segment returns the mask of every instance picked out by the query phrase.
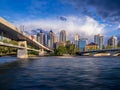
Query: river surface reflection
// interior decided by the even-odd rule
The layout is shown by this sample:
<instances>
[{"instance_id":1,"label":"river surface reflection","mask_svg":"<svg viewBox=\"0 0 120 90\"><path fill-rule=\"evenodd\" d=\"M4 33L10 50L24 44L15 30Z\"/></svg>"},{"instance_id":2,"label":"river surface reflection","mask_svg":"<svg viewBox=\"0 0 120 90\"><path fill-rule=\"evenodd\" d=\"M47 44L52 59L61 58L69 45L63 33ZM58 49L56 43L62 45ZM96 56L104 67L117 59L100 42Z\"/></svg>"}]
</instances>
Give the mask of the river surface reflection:
<instances>
[{"instance_id":1,"label":"river surface reflection","mask_svg":"<svg viewBox=\"0 0 120 90\"><path fill-rule=\"evenodd\" d=\"M22 60L18 60L11 63L3 64L5 65L0 65L0 90L114 90L120 90L120 57L40 57L36 58ZM2 60L6 60L9 58L5 57L4 58L0 58L1 62ZM12 59L14 58L10 58L8 59Z\"/></svg>"}]
</instances>

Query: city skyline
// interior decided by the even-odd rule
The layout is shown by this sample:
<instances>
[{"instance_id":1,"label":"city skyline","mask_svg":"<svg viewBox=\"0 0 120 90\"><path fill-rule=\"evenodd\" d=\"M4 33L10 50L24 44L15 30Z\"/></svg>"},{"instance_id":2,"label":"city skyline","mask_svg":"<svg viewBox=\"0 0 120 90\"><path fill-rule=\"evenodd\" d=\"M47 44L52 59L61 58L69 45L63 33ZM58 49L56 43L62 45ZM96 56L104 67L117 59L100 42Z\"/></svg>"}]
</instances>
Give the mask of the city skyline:
<instances>
[{"instance_id":1,"label":"city skyline","mask_svg":"<svg viewBox=\"0 0 120 90\"><path fill-rule=\"evenodd\" d=\"M99 42L99 38L96 39L96 36L98 36L98 37L102 37L100 40L100 41L102 40L102 45L100 45L102 50L102 46L107 46L108 45L108 40L112 37L114 37L114 36L117 37L119 43L120 42L120 39L119 36L116 36L116 35L112 35L108 37L107 39L105 38L106 36L102 34L96 34L91 36L91 38L85 37L85 36L83 36L81 34L77 33L76 34L72 34L73 35L72 38L69 38L69 36L67 35L68 34L68 32L66 32L66 30L62 30L59 32L58 33L55 33L52 30L50 30L46 32L46 31L43 30L42 29L33 30L33 32L34 34L32 34L32 36L36 35L42 31L44 34L48 35L50 31L52 31L57 36L58 42L61 42L62 40L60 39L62 36L61 36L61 32L65 32L66 33L65 38L67 39L65 41L71 41L72 43L77 44L78 42L81 38L87 38L88 39L88 43L92 43L93 42L97 44L100 44L101 42ZM37 31L36 33L35 31ZM38 30L38 31L37 31ZM35 32L35 33L34 32Z\"/></svg>"},{"instance_id":2,"label":"city skyline","mask_svg":"<svg viewBox=\"0 0 120 90\"><path fill-rule=\"evenodd\" d=\"M96 0L91 0L91 3L89 0L85 0L83 3L82 0L68 0L64 1L60 0L24 0L23 2L20 0L15 0L14 3L9 0L1 0L0 7L1 8L0 12L1 16L19 27L21 26L19 25L24 25L24 30L27 32L31 32L31 30L39 28L46 30L46 31L53 30L53 32L58 33L62 30L66 30L71 38L75 37L70 34L74 34L78 33L82 36L84 36L88 38L93 38L94 35L99 34L103 34L107 40L110 36L114 35L119 36L120 28L119 19L119 4L120 2L117 0L114 1L110 0L105 0L100 1ZM109 5L107 5L107 2L109 2ZM103 9L104 7L104 11Z\"/></svg>"},{"instance_id":3,"label":"city skyline","mask_svg":"<svg viewBox=\"0 0 120 90\"><path fill-rule=\"evenodd\" d=\"M81 37L80 34L75 34L73 40L69 39L67 35L67 32L65 30L61 30L58 36L57 34L56 34L51 30L48 32L43 33L45 32L41 30L35 35L37 36L32 35L33 38L34 36L34 40L36 36L38 38L42 36L43 35L39 36L37 35L42 32L43 34L47 36L47 37L44 41L42 37L41 39L42 42L46 42L47 40L47 43L42 45L46 45L51 48L55 48L56 44L58 48L58 44L60 45L64 45L67 41L71 41L69 42L73 44L77 46L75 47L80 47L78 46L82 43L79 42L83 42L84 43L85 41L84 47L82 46L83 48L88 45L88 46L91 45L97 45L100 50L104 49L106 47L113 48L117 48L115 47L120 46L119 44L120 40L117 39L118 37L114 35L109 37L109 38L105 40L104 37L106 37L101 34L97 34L93 36L93 40L88 39L90 38ZM39 40L36 41L40 42ZM52 34L53 32L53 36ZM96 46L95 47L96 49Z\"/></svg>"},{"instance_id":4,"label":"city skyline","mask_svg":"<svg viewBox=\"0 0 120 90\"><path fill-rule=\"evenodd\" d=\"M120 0L0 0L0 90L120 90Z\"/></svg>"}]
</instances>

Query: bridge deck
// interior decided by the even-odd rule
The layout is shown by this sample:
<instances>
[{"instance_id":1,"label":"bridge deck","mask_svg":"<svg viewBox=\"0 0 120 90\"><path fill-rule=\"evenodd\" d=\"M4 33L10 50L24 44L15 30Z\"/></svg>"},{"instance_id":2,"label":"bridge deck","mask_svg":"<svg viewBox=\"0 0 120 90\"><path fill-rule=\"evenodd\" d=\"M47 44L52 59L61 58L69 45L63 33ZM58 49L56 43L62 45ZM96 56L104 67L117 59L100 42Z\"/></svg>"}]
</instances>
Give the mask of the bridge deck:
<instances>
[{"instance_id":1,"label":"bridge deck","mask_svg":"<svg viewBox=\"0 0 120 90\"><path fill-rule=\"evenodd\" d=\"M27 44L33 46L38 49L38 48L42 48L48 51L54 51L52 50L47 47L46 47L38 42L34 40L33 40L28 36L30 35L28 35L13 25L2 18L0 16L0 33L2 34L3 33L5 37L9 38L13 40L20 41L27 41Z\"/></svg>"}]
</instances>

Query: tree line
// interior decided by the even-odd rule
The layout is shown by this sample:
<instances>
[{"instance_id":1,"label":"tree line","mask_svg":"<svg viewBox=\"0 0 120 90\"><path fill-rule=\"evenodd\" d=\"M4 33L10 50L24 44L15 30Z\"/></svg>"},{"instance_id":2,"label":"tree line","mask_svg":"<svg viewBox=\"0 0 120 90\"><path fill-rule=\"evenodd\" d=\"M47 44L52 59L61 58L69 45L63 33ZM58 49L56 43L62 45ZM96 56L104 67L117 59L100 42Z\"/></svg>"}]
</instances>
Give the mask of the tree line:
<instances>
[{"instance_id":1,"label":"tree line","mask_svg":"<svg viewBox=\"0 0 120 90\"><path fill-rule=\"evenodd\" d=\"M77 51L78 53L80 50L77 46L69 41L66 41L66 45L61 45L57 48L54 50L54 54L58 56L67 55L75 55Z\"/></svg>"}]
</instances>

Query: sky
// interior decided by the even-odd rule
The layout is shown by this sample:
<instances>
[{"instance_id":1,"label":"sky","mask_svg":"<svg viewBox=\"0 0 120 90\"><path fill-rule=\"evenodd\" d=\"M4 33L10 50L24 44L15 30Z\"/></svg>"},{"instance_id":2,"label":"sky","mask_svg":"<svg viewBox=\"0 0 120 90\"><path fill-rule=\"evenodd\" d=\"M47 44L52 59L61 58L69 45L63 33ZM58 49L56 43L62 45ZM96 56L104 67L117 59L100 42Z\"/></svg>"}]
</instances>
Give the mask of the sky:
<instances>
[{"instance_id":1,"label":"sky","mask_svg":"<svg viewBox=\"0 0 120 90\"><path fill-rule=\"evenodd\" d=\"M90 38L94 38L92 37L96 34L103 34L105 38L108 38L112 36L113 35L120 36L120 0L0 0L0 17L2 17L18 27L23 26L24 26L24 31L28 33L38 32L40 28L46 31L50 31L51 30L57 34L62 30L66 30L69 36L70 37L74 37L75 34L80 34L81 37L86 38L84 37Z\"/></svg>"}]
</instances>

